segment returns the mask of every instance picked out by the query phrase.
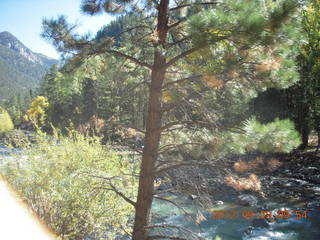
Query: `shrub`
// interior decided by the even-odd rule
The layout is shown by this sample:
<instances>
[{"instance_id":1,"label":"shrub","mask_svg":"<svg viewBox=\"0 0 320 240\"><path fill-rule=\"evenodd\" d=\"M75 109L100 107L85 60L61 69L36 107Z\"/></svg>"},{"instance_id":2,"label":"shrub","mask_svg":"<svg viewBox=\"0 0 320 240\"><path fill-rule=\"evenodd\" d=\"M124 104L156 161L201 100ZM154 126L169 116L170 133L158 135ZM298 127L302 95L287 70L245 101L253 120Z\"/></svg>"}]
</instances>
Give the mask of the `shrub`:
<instances>
[{"instance_id":1,"label":"shrub","mask_svg":"<svg viewBox=\"0 0 320 240\"><path fill-rule=\"evenodd\" d=\"M97 138L86 138L73 132L69 137L59 137L54 141L45 136L39 137L36 145L25 151L28 159L15 163L11 163L5 166L5 174L7 178L23 196L37 214L63 239L73 240L78 239L87 239L93 237L97 239L115 239L117 235L123 235L130 230L128 220L134 213L133 206L122 198L111 189L115 188L128 196L134 198L137 187L136 177L132 177L132 172L137 170L128 157L120 157L108 147L102 146Z\"/></svg>"},{"instance_id":2,"label":"shrub","mask_svg":"<svg viewBox=\"0 0 320 240\"><path fill-rule=\"evenodd\" d=\"M30 109L28 109L26 115L24 116L24 120L29 121L30 121L36 126L43 126L45 122L46 116L46 109L47 109L49 105L48 100L46 97L42 96L36 96L32 101Z\"/></svg>"},{"instance_id":3,"label":"shrub","mask_svg":"<svg viewBox=\"0 0 320 240\"><path fill-rule=\"evenodd\" d=\"M13 123L10 116L7 112L7 111L0 107L0 134L1 134L13 129L14 127Z\"/></svg>"}]
</instances>

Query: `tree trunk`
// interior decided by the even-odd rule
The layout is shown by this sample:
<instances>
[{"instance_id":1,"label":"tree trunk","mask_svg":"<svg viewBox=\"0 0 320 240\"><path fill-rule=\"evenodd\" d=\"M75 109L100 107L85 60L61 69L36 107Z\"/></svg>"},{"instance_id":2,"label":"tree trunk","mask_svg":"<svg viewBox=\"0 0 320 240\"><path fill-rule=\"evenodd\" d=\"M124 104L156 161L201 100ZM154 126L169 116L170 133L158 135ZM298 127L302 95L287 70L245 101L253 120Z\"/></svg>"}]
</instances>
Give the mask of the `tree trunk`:
<instances>
[{"instance_id":1,"label":"tree trunk","mask_svg":"<svg viewBox=\"0 0 320 240\"><path fill-rule=\"evenodd\" d=\"M154 61L151 76L151 82L149 90L148 110L146 120L146 129L143 152L140 170L138 193L135 210L135 220L133 230L133 240L148 240L148 232L146 228L149 225L151 208L152 204L154 191L155 167L158 155L159 145L161 136L162 104L162 88L165 77L166 69L165 65L166 61L161 49L165 47L166 38L167 36L168 13L169 0L161 0L158 7L157 28L157 32L158 42L155 47L154 56Z\"/></svg>"},{"instance_id":2,"label":"tree trunk","mask_svg":"<svg viewBox=\"0 0 320 240\"><path fill-rule=\"evenodd\" d=\"M162 94L161 89L164 78L164 71L154 71L152 75L152 80L150 88L149 105L146 126L146 134L144 143L144 147L140 171L138 194L136 205L135 222L133 232L133 240L146 240L148 236L145 227L149 224L150 214L154 190L154 171L155 165L158 155L159 144L161 135L161 120L162 116L161 109Z\"/></svg>"}]
</instances>

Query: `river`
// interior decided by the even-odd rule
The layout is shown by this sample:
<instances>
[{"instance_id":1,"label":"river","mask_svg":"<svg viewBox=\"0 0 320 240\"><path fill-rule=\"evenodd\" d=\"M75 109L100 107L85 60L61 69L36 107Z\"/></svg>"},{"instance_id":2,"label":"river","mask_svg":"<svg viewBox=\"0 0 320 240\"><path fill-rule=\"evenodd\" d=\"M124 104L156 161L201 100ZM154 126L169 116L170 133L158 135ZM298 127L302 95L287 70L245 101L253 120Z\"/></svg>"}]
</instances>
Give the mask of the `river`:
<instances>
[{"instance_id":1,"label":"river","mask_svg":"<svg viewBox=\"0 0 320 240\"><path fill-rule=\"evenodd\" d=\"M196 216L200 214L204 216L203 221L199 224L197 224L189 218L187 214L169 202L159 200L155 200L153 206L153 213L162 219L162 224L175 225L181 226L193 231L205 239L216 240L311 240L316 240L320 239L320 214L319 209L303 209L304 203L292 203L285 201L270 199L260 200L259 205L255 207L245 207L238 205L233 202L226 200L214 206L211 210L202 209L195 205L192 200L187 197L171 195L169 199L179 203L187 212ZM261 206L263 206L266 212L271 211L276 218L276 223L273 219L270 223L263 219L257 220L253 220L261 217ZM278 215L278 210L286 211L290 215ZM267 222L266 226L252 228L253 225L263 225Z\"/></svg>"}]
</instances>

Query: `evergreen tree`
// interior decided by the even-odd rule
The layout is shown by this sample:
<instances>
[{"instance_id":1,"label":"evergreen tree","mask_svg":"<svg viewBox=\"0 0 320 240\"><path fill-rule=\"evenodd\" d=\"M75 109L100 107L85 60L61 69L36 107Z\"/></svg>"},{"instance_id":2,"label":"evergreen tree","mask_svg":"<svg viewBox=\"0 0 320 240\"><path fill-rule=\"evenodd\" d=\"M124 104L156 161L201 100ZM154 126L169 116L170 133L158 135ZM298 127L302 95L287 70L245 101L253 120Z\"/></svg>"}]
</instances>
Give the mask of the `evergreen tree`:
<instances>
[{"instance_id":1,"label":"evergreen tree","mask_svg":"<svg viewBox=\"0 0 320 240\"><path fill-rule=\"evenodd\" d=\"M127 9L137 16L137 21L132 23L127 29L118 34L126 40L123 44L127 47L125 52L121 46L115 44L114 36L91 40L86 36L80 37L71 31L75 28L67 23L64 17L60 17L56 20L45 20L43 36L51 40L58 50L67 53L74 52L77 60L89 55L104 54L123 58L140 67L146 68L150 73L148 81L148 107L146 117L146 123L144 145L140 169L138 193L136 201L132 200L120 193L123 198L135 206L135 217L132 240L140 240L166 238L166 236L152 234L149 230L151 205L153 200L155 179L165 172L180 165L179 163L160 164L158 159L161 134L173 127L184 125L202 127L216 127L216 123L208 115L205 121L194 119L183 121L171 121L170 114L172 109L182 102L201 101L202 90L196 87L183 91L176 91L172 89L183 82L200 80L195 76L187 76L192 71L184 71L183 66L189 62L188 58L194 54L201 54L214 51L225 57L225 61L219 61L210 66L221 65L225 69L238 61L246 62L248 56L251 60L255 58L247 52L251 49L258 49L275 44L277 38L281 36L280 31L281 25L296 8L297 4L295 0L285 0L274 3L259 0L239 1L231 0L207 2L203 1L173 1L167 0L149 1L137 4L133 1L127 0L117 1L83 0L81 10L92 15L102 12L113 13L123 13ZM214 77L201 75L200 79L204 80L208 86L221 86L221 82ZM260 68L269 70L277 61L264 63ZM234 51L242 52L239 59L234 59L231 50L232 45ZM169 75L173 72L179 72L173 78ZM198 65L203 65L199 58Z\"/></svg>"},{"instance_id":2,"label":"evergreen tree","mask_svg":"<svg viewBox=\"0 0 320 240\"><path fill-rule=\"evenodd\" d=\"M94 116L97 116L97 93L96 89L95 82L92 78L85 78L83 82L82 94L83 100L83 108L82 112L84 122L90 121L89 120L90 118Z\"/></svg>"},{"instance_id":3,"label":"evergreen tree","mask_svg":"<svg viewBox=\"0 0 320 240\"><path fill-rule=\"evenodd\" d=\"M300 53L297 59L300 75L300 80L296 88L296 94L295 98L297 103L301 110L299 115L301 132L303 140L302 148L305 148L308 144L308 137L311 129L315 129L318 135L318 148L320 145L320 75L320 54L319 50L320 46L320 37L319 33L320 29L320 3L316 0L311 0L306 8L303 12L302 23L302 27L305 38L305 43L300 48Z\"/></svg>"}]
</instances>

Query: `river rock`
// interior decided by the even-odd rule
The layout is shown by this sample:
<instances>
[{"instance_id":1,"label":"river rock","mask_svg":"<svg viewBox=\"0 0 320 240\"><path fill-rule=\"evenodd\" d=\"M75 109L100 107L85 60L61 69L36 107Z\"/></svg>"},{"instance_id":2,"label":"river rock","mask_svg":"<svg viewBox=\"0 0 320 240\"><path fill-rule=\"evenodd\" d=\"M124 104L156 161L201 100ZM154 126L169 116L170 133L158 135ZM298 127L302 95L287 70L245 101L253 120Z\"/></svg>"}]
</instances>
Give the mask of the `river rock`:
<instances>
[{"instance_id":1,"label":"river rock","mask_svg":"<svg viewBox=\"0 0 320 240\"><path fill-rule=\"evenodd\" d=\"M189 194L189 198L192 200L194 200L198 198L198 196L196 195L191 194L190 196Z\"/></svg>"},{"instance_id":2,"label":"river rock","mask_svg":"<svg viewBox=\"0 0 320 240\"><path fill-rule=\"evenodd\" d=\"M258 201L257 197L254 196L250 194L243 194L238 196L238 203L243 206L256 206L258 202Z\"/></svg>"},{"instance_id":3,"label":"river rock","mask_svg":"<svg viewBox=\"0 0 320 240\"><path fill-rule=\"evenodd\" d=\"M269 228L270 226L267 220L265 219L253 219L252 224L254 228Z\"/></svg>"},{"instance_id":4,"label":"river rock","mask_svg":"<svg viewBox=\"0 0 320 240\"><path fill-rule=\"evenodd\" d=\"M313 175L315 176L311 176L310 179L311 181L315 183L320 184L320 175Z\"/></svg>"},{"instance_id":5,"label":"river rock","mask_svg":"<svg viewBox=\"0 0 320 240\"><path fill-rule=\"evenodd\" d=\"M219 200L220 201L216 201L215 204L218 205L223 205L225 203L223 201Z\"/></svg>"},{"instance_id":6,"label":"river rock","mask_svg":"<svg viewBox=\"0 0 320 240\"><path fill-rule=\"evenodd\" d=\"M306 204L307 208L316 208L320 207L320 199L315 199L317 200L313 200L309 202Z\"/></svg>"},{"instance_id":7,"label":"river rock","mask_svg":"<svg viewBox=\"0 0 320 240\"><path fill-rule=\"evenodd\" d=\"M251 235L254 228L253 226L249 226L244 232L245 235Z\"/></svg>"},{"instance_id":8,"label":"river rock","mask_svg":"<svg viewBox=\"0 0 320 240\"><path fill-rule=\"evenodd\" d=\"M157 190L159 191L163 191L168 190L172 187L170 184L166 183L162 183L158 186Z\"/></svg>"}]
</instances>

